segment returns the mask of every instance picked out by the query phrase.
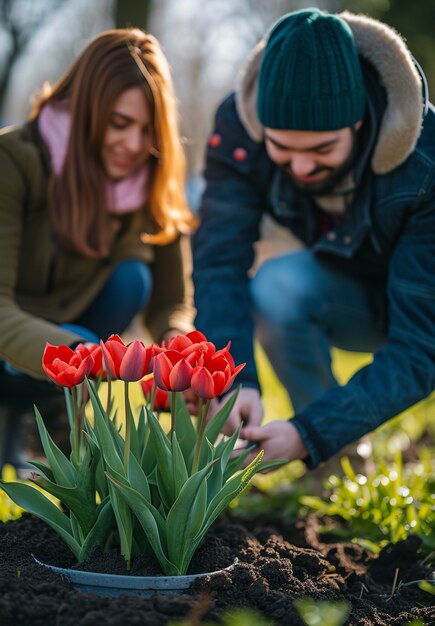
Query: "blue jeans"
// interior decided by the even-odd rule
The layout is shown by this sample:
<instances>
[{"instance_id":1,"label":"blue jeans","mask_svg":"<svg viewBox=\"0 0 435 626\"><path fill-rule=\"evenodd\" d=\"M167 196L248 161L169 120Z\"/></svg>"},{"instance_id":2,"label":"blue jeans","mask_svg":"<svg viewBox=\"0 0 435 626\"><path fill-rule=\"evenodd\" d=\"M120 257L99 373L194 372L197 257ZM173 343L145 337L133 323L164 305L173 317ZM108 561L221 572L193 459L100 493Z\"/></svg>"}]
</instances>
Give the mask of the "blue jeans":
<instances>
[{"instance_id":1,"label":"blue jeans","mask_svg":"<svg viewBox=\"0 0 435 626\"><path fill-rule=\"evenodd\" d=\"M112 334L121 334L130 324L137 313L143 311L150 298L152 287L152 278L151 273L147 265L140 261L131 259L121 262L114 270L104 287L86 311L74 321L74 325L81 327L95 334L100 339L106 340Z\"/></svg>"},{"instance_id":2,"label":"blue jeans","mask_svg":"<svg viewBox=\"0 0 435 626\"><path fill-rule=\"evenodd\" d=\"M259 269L251 281L251 290L259 339L279 379L289 394L295 414L338 384L332 372L330 348L334 346L345 350L361 352L373 352L385 342L385 287L376 283L364 282L338 270L329 263L319 259L309 250L301 250L268 260Z\"/></svg>"},{"instance_id":3,"label":"blue jeans","mask_svg":"<svg viewBox=\"0 0 435 626\"><path fill-rule=\"evenodd\" d=\"M81 335L85 341L96 343L101 339L106 340L109 335L113 333L120 334L127 328L137 313L144 309L151 295L152 283L151 273L147 265L137 260L126 260L117 265L104 286L93 302L81 316L70 323L64 323L59 326ZM2 402L19 402L23 400L30 405L38 398L53 394L54 386L44 381L37 380L23 374L5 362L0 361L0 398Z\"/></svg>"}]
</instances>

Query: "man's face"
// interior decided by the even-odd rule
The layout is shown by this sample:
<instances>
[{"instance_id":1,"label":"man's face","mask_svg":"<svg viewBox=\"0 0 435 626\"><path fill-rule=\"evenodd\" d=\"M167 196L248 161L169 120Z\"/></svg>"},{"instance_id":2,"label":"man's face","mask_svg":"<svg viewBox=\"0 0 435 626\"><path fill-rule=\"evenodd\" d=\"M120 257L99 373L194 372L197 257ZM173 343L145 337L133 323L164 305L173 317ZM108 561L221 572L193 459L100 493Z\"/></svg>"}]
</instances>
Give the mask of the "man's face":
<instances>
[{"instance_id":1,"label":"man's face","mask_svg":"<svg viewBox=\"0 0 435 626\"><path fill-rule=\"evenodd\" d=\"M352 127L329 131L306 131L284 130L265 128L265 141L268 154L272 161L285 169L295 184L302 190L313 193L320 193L330 190L350 168L355 150L356 135L363 122L359 121Z\"/></svg>"}]
</instances>

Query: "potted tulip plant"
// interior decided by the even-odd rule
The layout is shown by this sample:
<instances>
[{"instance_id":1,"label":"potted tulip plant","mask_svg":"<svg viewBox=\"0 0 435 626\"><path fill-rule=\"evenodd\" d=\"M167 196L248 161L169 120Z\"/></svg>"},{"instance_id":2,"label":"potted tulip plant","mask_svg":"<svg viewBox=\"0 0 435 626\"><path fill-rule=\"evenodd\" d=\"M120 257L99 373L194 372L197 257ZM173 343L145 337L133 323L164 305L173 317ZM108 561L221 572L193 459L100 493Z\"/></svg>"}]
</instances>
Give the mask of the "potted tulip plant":
<instances>
[{"instance_id":1,"label":"potted tulip plant","mask_svg":"<svg viewBox=\"0 0 435 626\"><path fill-rule=\"evenodd\" d=\"M32 478L40 488L60 501L59 508L42 492L27 484L2 482L1 486L14 502L43 520L57 532L73 553L78 562L84 562L97 544L106 549L117 545L129 570L133 557L151 554L161 566L162 578L189 579L186 573L193 555L203 541L210 527L227 506L246 486L254 474L273 465L261 463L262 451L247 467L243 467L250 450L233 455L239 429L230 437L219 436L235 402L237 391L210 420L208 414L211 400L224 394L232 385L243 364L236 366L227 346L219 350L198 330L185 335L176 336L161 345L146 346L138 339L126 345L119 336L113 335L99 346L79 344L75 349L47 344L43 357L43 369L49 378L64 389L70 427L71 456L67 458L52 440L36 407L35 416L47 462L31 461L36 470ZM118 425L118 414L112 408L112 380L124 381L124 435ZM143 406L137 419L133 418L129 396L129 382L141 381L148 402ZM182 393L187 391L198 399L198 418L191 418ZM170 427L165 430L158 418L158 411L170 406ZM98 391L102 379L107 379L108 402L103 406ZM84 407L90 401L93 411L93 421L86 417ZM135 585L138 577L129 578Z\"/></svg>"}]
</instances>

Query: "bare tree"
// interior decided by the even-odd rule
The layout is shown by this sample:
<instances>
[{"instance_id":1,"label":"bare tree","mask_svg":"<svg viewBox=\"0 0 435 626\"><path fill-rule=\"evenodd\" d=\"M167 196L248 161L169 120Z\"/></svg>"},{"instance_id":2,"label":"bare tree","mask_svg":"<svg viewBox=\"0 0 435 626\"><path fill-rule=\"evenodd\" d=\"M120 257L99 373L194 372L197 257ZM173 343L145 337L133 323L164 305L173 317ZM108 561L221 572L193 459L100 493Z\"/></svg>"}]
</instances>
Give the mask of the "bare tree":
<instances>
[{"instance_id":1,"label":"bare tree","mask_svg":"<svg viewBox=\"0 0 435 626\"><path fill-rule=\"evenodd\" d=\"M22 123L28 115L31 94L46 80L55 81L87 43L89 39L100 31L114 26L114 0L108 0L31 0L0 0L0 51L5 61L0 67L0 119L3 124Z\"/></svg>"},{"instance_id":2,"label":"bare tree","mask_svg":"<svg viewBox=\"0 0 435 626\"><path fill-rule=\"evenodd\" d=\"M247 54L263 36L265 32L279 16L302 7L312 5L312 1L264 0L162 0L155 4L151 24L163 45L167 56L172 67L182 115L182 130L186 137L186 148L191 172L198 172L202 167L205 141L213 122L214 111L219 101L234 88L240 69ZM315 2L319 6L326 6L331 2Z\"/></svg>"}]
</instances>

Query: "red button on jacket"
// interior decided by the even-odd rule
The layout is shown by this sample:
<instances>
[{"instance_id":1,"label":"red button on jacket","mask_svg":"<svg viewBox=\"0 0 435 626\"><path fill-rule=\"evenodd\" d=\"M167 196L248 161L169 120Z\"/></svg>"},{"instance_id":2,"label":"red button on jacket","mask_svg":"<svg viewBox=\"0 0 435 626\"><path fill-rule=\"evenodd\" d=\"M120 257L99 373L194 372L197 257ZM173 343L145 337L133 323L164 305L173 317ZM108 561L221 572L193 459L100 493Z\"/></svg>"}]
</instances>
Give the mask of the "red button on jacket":
<instances>
[{"instance_id":1,"label":"red button on jacket","mask_svg":"<svg viewBox=\"0 0 435 626\"><path fill-rule=\"evenodd\" d=\"M246 160L247 156L247 151L243 148L238 148L234 150L233 154L233 158L237 161L242 161Z\"/></svg>"},{"instance_id":2,"label":"red button on jacket","mask_svg":"<svg viewBox=\"0 0 435 626\"><path fill-rule=\"evenodd\" d=\"M209 145L214 148L218 147L221 143L222 140L220 135L216 133L214 134L212 134L209 139Z\"/></svg>"}]
</instances>

